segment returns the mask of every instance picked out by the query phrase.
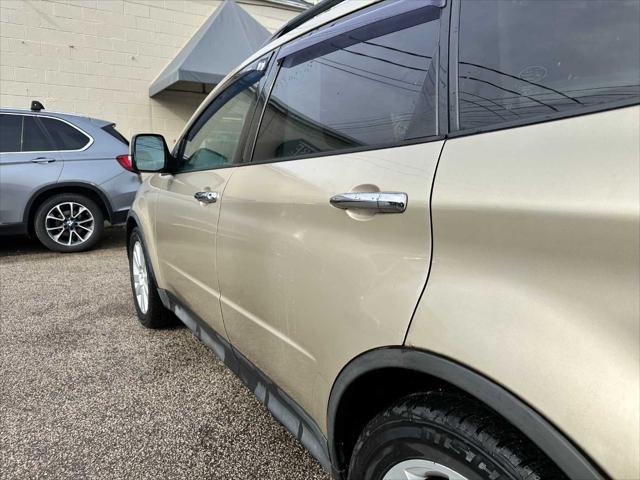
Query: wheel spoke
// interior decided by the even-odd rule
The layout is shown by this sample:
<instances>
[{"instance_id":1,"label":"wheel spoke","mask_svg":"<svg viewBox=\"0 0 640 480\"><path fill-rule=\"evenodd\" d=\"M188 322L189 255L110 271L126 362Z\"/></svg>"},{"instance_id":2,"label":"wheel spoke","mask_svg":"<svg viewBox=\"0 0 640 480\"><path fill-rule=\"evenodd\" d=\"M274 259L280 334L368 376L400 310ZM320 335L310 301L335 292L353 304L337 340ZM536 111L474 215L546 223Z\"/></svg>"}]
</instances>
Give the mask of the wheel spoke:
<instances>
[{"instance_id":1,"label":"wheel spoke","mask_svg":"<svg viewBox=\"0 0 640 480\"><path fill-rule=\"evenodd\" d=\"M399 463L389 469L382 480L426 480L430 479L455 480L468 480L465 476L446 466L432 461L420 459L406 460Z\"/></svg>"},{"instance_id":2,"label":"wheel spoke","mask_svg":"<svg viewBox=\"0 0 640 480\"><path fill-rule=\"evenodd\" d=\"M141 252L141 248L139 244L136 245L135 253L135 257L136 263L141 272L142 272L143 268L143 265Z\"/></svg>"},{"instance_id":3,"label":"wheel spoke","mask_svg":"<svg viewBox=\"0 0 640 480\"><path fill-rule=\"evenodd\" d=\"M65 217L65 216L63 212L60 207L60 205L56 205L56 207L55 207L60 214L63 220Z\"/></svg>"},{"instance_id":4,"label":"wheel spoke","mask_svg":"<svg viewBox=\"0 0 640 480\"><path fill-rule=\"evenodd\" d=\"M79 232L75 230L73 230L73 232L79 240L79 244L80 243L84 242L89 235L90 234L86 234L83 238L83 236L81 236Z\"/></svg>"},{"instance_id":5,"label":"wheel spoke","mask_svg":"<svg viewBox=\"0 0 640 480\"><path fill-rule=\"evenodd\" d=\"M76 215L72 215L71 218L75 218L82 214L84 211L88 212L88 209L85 207L81 205L79 205L79 210L77 214Z\"/></svg>"},{"instance_id":6,"label":"wheel spoke","mask_svg":"<svg viewBox=\"0 0 640 480\"><path fill-rule=\"evenodd\" d=\"M64 226L60 225L61 226L47 227L46 226L46 230L49 231L55 230L64 229Z\"/></svg>"}]
</instances>

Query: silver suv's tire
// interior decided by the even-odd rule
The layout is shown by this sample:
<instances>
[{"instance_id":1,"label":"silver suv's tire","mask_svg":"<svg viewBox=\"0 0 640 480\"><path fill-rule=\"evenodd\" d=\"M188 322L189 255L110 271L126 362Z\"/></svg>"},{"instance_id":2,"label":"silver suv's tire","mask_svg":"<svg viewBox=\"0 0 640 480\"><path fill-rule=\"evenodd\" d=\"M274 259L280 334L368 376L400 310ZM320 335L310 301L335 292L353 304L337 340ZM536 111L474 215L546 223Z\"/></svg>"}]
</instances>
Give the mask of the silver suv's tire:
<instances>
[{"instance_id":1,"label":"silver suv's tire","mask_svg":"<svg viewBox=\"0 0 640 480\"><path fill-rule=\"evenodd\" d=\"M424 480L428 479L449 480L566 480L566 476L533 444L521 433L488 408L466 396L439 391L408 396L374 418L362 432L354 448L350 464L348 480Z\"/></svg>"},{"instance_id":2,"label":"silver suv's tire","mask_svg":"<svg viewBox=\"0 0 640 480\"><path fill-rule=\"evenodd\" d=\"M94 247L101 237L104 229L104 216L99 206L92 200L84 195L68 193L55 195L44 201L37 209L34 221L34 230L39 241L50 250L67 253L85 251Z\"/></svg>"}]
</instances>

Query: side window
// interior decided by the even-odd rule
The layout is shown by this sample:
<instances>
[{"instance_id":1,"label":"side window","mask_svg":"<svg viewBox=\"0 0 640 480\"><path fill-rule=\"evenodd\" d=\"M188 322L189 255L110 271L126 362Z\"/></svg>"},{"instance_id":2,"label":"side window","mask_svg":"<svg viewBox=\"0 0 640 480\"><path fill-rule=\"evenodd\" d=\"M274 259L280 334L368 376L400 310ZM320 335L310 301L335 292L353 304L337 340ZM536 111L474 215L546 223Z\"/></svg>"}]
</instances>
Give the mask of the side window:
<instances>
[{"instance_id":1,"label":"side window","mask_svg":"<svg viewBox=\"0 0 640 480\"><path fill-rule=\"evenodd\" d=\"M577 109L619 101L638 101L640 97L640 57L637 52L640 41L640 2L636 0L588 0L566 1L510 0L463 0L461 4L458 71L458 110L456 115L461 129L471 129L499 123L526 120L531 117L573 111Z\"/></svg>"},{"instance_id":2,"label":"side window","mask_svg":"<svg viewBox=\"0 0 640 480\"><path fill-rule=\"evenodd\" d=\"M344 33L336 30L336 34L281 59L281 65L263 116L252 160L259 161L360 147L393 145L408 140L436 135L436 69L438 53L441 8L426 2L402 2L402 6L413 9L409 12L376 19L365 25L355 22ZM400 2L382 2L381 9L400 6ZM350 17L357 20L365 19L370 12L364 11ZM329 29L320 29L314 33L322 35ZM302 36L301 43L308 39Z\"/></svg>"},{"instance_id":3,"label":"side window","mask_svg":"<svg viewBox=\"0 0 640 480\"><path fill-rule=\"evenodd\" d=\"M0 114L0 153L15 152L21 152L22 123L22 116L18 115Z\"/></svg>"},{"instance_id":4,"label":"side window","mask_svg":"<svg viewBox=\"0 0 640 480\"><path fill-rule=\"evenodd\" d=\"M22 152L51 151L55 149L50 137L43 127L38 118L28 115L24 116L23 125Z\"/></svg>"},{"instance_id":5,"label":"side window","mask_svg":"<svg viewBox=\"0 0 640 480\"><path fill-rule=\"evenodd\" d=\"M56 150L79 150L85 147L91 140L89 137L74 127L64 122L52 118L38 117L39 120L44 126L53 141Z\"/></svg>"},{"instance_id":6,"label":"side window","mask_svg":"<svg viewBox=\"0 0 640 480\"><path fill-rule=\"evenodd\" d=\"M184 140L179 157L176 173L209 169L231 165L240 161L241 157L243 132L251 119L251 115L257 102L257 82L262 77L262 73L248 75L232 84L213 101L194 124Z\"/></svg>"},{"instance_id":7,"label":"side window","mask_svg":"<svg viewBox=\"0 0 640 480\"><path fill-rule=\"evenodd\" d=\"M125 137L116 129L116 125L114 124L109 124L111 125L106 125L101 128L104 131L119 141L127 146L131 145L130 144L129 140Z\"/></svg>"}]
</instances>

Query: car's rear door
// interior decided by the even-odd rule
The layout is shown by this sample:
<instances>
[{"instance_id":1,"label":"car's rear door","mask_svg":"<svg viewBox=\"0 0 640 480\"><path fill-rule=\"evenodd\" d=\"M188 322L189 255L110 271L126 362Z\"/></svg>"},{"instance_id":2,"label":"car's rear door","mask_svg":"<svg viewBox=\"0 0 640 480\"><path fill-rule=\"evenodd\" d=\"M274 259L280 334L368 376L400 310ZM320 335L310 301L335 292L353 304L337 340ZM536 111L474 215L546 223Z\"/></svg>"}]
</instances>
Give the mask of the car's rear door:
<instances>
[{"instance_id":1,"label":"car's rear door","mask_svg":"<svg viewBox=\"0 0 640 480\"><path fill-rule=\"evenodd\" d=\"M640 251L640 106L640 3L635 0L621 1L594 0L542 2L537 0L503 1L462 0L454 3L460 11L452 16L452 24L459 24L459 35L451 35L451 69L452 131L441 156L433 192L434 255L429 281L407 338L407 344L442 354L472 367L506 386L575 441L614 478L640 478L632 457L640 451L639 387ZM614 405L605 422L593 421L604 409ZM625 446L612 448L623 437Z\"/></svg>"},{"instance_id":2,"label":"car's rear door","mask_svg":"<svg viewBox=\"0 0 640 480\"><path fill-rule=\"evenodd\" d=\"M244 141L257 101L257 86L262 73L251 66L206 107L188 130L177 151L177 164L172 175L156 175L149 181L157 190L156 238L163 286L185 306L225 337L219 303L219 291L216 261L216 232L220 209L220 201L227 182L233 172L233 166L242 160Z\"/></svg>"},{"instance_id":3,"label":"car's rear door","mask_svg":"<svg viewBox=\"0 0 640 480\"><path fill-rule=\"evenodd\" d=\"M218 266L223 317L231 342L322 424L332 380L344 364L359 353L382 345L401 344L427 277L430 255L429 195L436 164L443 144L438 123L438 66L443 8L435 3L410 1L384 2L304 37L280 49L276 77L259 127L252 164L237 168L226 187L218 230Z\"/></svg>"},{"instance_id":4,"label":"car's rear door","mask_svg":"<svg viewBox=\"0 0 640 480\"><path fill-rule=\"evenodd\" d=\"M63 167L63 158L61 152L57 151L53 141L44 128L37 116L28 114L2 113L0 119L0 225L23 223L27 205L32 197L42 188L57 182Z\"/></svg>"}]
</instances>

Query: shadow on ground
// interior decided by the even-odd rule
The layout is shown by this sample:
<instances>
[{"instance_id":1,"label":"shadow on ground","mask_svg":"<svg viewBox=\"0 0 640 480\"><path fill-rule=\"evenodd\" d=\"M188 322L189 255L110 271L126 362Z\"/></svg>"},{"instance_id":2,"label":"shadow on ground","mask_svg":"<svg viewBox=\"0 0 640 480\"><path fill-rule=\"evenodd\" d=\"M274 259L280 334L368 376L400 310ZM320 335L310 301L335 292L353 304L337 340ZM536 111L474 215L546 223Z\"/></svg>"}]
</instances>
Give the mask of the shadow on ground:
<instances>
[{"instance_id":1,"label":"shadow on ground","mask_svg":"<svg viewBox=\"0 0 640 480\"><path fill-rule=\"evenodd\" d=\"M43 246L35 237L21 236L0 236L0 257L27 254L31 255L40 253L45 254L57 254L56 252L52 252ZM103 238L93 250L101 250L117 248L125 248L126 242L126 233L124 227L110 227L105 229Z\"/></svg>"}]
</instances>

